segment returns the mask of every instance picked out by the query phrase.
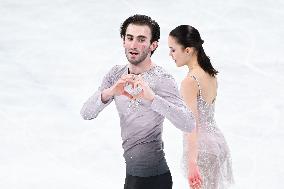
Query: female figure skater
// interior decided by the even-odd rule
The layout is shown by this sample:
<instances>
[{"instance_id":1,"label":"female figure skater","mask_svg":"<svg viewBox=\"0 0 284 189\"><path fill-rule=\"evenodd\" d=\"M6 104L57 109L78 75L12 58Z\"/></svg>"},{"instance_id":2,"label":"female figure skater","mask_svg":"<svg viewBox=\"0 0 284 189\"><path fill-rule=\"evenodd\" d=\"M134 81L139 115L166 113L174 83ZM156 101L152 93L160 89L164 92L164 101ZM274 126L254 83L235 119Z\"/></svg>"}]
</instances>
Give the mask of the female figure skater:
<instances>
[{"instance_id":1,"label":"female figure skater","mask_svg":"<svg viewBox=\"0 0 284 189\"><path fill-rule=\"evenodd\" d=\"M203 42L197 29L188 25L180 25L171 31L168 38L168 43L170 50L170 54L178 67L186 65L189 69L188 73L181 84L181 94L183 99L190 110L192 110L195 116L197 128L191 133L184 133L183 137L184 145L183 165L184 165L190 188L197 189L221 189L228 188L229 185L233 183L233 179L230 152L224 137L223 135L217 126L214 119L214 109L217 92L217 80L216 76L218 72L213 67L208 56L206 55L202 46Z\"/></svg>"}]
</instances>

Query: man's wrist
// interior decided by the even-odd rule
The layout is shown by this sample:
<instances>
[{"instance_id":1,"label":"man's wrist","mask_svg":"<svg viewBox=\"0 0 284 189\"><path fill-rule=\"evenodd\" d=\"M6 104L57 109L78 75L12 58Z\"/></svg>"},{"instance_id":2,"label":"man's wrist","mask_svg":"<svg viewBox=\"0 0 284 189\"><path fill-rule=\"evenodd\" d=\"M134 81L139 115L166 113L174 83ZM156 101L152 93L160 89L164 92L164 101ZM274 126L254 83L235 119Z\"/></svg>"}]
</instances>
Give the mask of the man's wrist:
<instances>
[{"instance_id":1,"label":"man's wrist","mask_svg":"<svg viewBox=\"0 0 284 189\"><path fill-rule=\"evenodd\" d=\"M101 99L103 103L107 103L108 102L111 97L112 99L113 94L112 93L111 88L106 88L108 89L104 89L101 94Z\"/></svg>"}]
</instances>

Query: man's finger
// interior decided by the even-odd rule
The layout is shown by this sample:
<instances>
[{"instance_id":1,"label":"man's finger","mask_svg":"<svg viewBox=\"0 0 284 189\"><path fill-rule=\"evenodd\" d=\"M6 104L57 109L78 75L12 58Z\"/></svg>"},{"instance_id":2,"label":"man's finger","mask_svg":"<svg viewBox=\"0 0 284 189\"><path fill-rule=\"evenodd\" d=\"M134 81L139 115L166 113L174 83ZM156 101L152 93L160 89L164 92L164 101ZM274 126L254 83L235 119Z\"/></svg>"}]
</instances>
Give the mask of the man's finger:
<instances>
[{"instance_id":1,"label":"man's finger","mask_svg":"<svg viewBox=\"0 0 284 189\"><path fill-rule=\"evenodd\" d=\"M131 99L134 99L132 98L134 97L125 91L121 94L125 96L126 96Z\"/></svg>"},{"instance_id":2,"label":"man's finger","mask_svg":"<svg viewBox=\"0 0 284 189\"><path fill-rule=\"evenodd\" d=\"M128 75L124 75L120 78L125 79L132 79L132 81L134 77L135 79L135 75L133 74L126 74Z\"/></svg>"}]
</instances>

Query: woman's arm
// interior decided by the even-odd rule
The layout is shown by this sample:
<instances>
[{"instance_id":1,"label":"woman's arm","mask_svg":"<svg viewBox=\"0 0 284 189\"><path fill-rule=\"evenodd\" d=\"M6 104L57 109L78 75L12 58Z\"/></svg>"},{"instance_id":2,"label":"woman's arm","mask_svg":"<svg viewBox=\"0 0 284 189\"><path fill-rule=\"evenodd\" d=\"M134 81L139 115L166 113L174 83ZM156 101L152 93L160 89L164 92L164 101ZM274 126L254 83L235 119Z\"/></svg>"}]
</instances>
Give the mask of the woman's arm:
<instances>
[{"instance_id":1,"label":"woman's arm","mask_svg":"<svg viewBox=\"0 0 284 189\"><path fill-rule=\"evenodd\" d=\"M197 167L198 147L197 141L198 133L198 118L197 101L197 97L199 89L197 84L196 81L189 77L188 77L182 81L181 86L181 94L187 106L192 112L195 118L196 124L196 126L191 133L185 133L187 143L187 147L189 151L188 156L188 161L189 169L188 180L191 187L198 185L201 185L201 178L198 166Z\"/></svg>"}]
</instances>

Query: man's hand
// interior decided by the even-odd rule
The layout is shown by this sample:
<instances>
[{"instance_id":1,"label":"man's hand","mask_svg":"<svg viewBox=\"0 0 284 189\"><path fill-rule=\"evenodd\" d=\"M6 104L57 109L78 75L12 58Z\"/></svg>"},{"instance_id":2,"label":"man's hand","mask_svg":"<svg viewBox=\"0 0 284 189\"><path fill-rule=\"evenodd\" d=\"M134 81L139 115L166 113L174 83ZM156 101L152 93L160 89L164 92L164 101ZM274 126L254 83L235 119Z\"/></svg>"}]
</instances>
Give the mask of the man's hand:
<instances>
[{"instance_id":1,"label":"man's hand","mask_svg":"<svg viewBox=\"0 0 284 189\"><path fill-rule=\"evenodd\" d=\"M133 86L133 83L132 76L128 74L129 75L122 76L114 85L109 88L106 89L102 91L102 100L103 102L107 102L111 97L116 96L124 95L131 99L133 98L133 96L126 92L124 88L128 83L131 83Z\"/></svg>"},{"instance_id":2,"label":"man's hand","mask_svg":"<svg viewBox=\"0 0 284 189\"><path fill-rule=\"evenodd\" d=\"M140 87L142 89L140 93L134 96L133 95L133 99L141 98L146 100L153 101L155 94L148 84L148 83L144 81L142 77L138 75L139 76L135 76L134 82L133 84L133 88L137 88Z\"/></svg>"}]
</instances>

